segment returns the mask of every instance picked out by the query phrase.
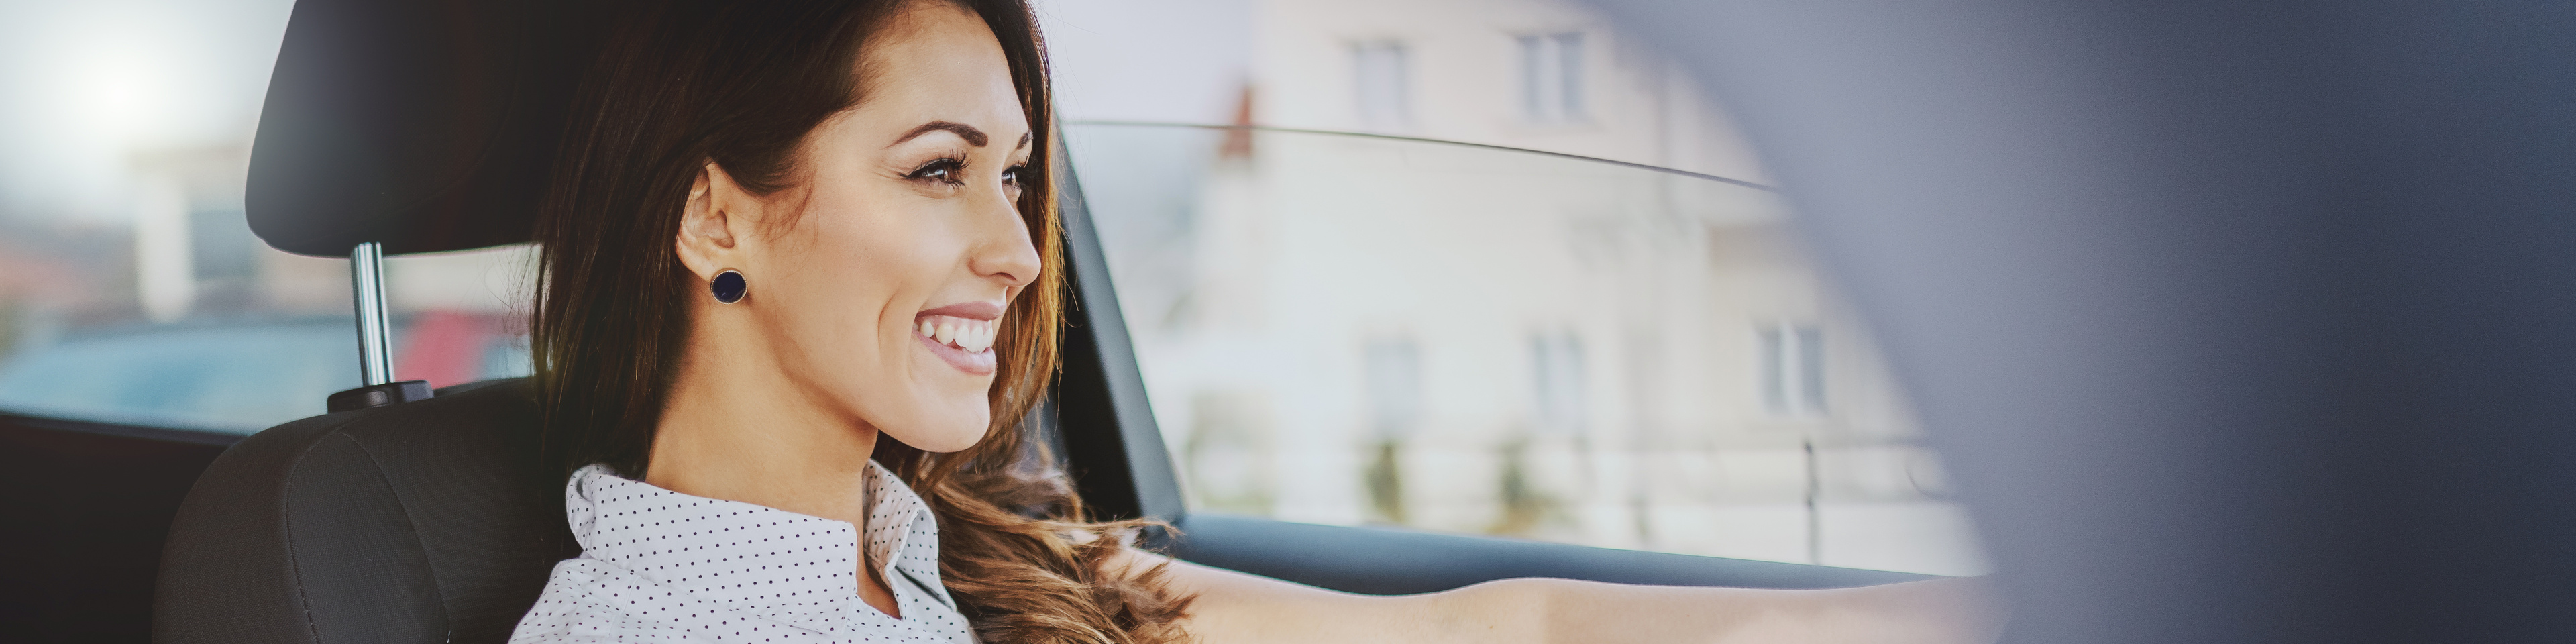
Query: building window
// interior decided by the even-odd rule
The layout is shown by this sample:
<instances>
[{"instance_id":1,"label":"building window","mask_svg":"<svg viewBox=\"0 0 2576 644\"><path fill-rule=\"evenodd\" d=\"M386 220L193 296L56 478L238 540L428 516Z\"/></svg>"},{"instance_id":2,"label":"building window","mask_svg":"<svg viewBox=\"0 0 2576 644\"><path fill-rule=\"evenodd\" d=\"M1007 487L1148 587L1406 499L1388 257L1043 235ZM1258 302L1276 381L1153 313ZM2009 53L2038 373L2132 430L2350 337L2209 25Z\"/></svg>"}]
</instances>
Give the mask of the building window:
<instances>
[{"instance_id":1,"label":"building window","mask_svg":"<svg viewBox=\"0 0 2576 644\"><path fill-rule=\"evenodd\" d=\"M1384 436L1401 438L1412 430L1421 414L1421 360L1418 345L1410 338L1397 337L1374 340L1366 345L1364 355L1364 375L1372 429Z\"/></svg>"},{"instance_id":2,"label":"building window","mask_svg":"<svg viewBox=\"0 0 2576 644\"><path fill-rule=\"evenodd\" d=\"M1408 51L1403 43L1392 41L1360 42L1353 47L1356 107L1363 127L1385 130L1401 129L1410 124L1409 88L1410 82Z\"/></svg>"},{"instance_id":3,"label":"building window","mask_svg":"<svg viewBox=\"0 0 2576 644\"><path fill-rule=\"evenodd\" d=\"M1578 31L1546 34L1526 35L1518 37L1521 64L1522 103L1525 117L1535 123L1565 123L1582 121L1585 117L1583 63L1583 34Z\"/></svg>"},{"instance_id":4,"label":"building window","mask_svg":"<svg viewBox=\"0 0 2576 644\"><path fill-rule=\"evenodd\" d=\"M1760 347L1760 388L1766 410L1778 415L1816 415L1826 410L1823 334L1815 324L1771 324L1758 328Z\"/></svg>"},{"instance_id":5,"label":"building window","mask_svg":"<svg viewBox=\"0 0 2576 644\"><path fill-rule=\"evenodd\" d=\"M1588 414L1584 392L1584 355L1580 338L1572 333L1538 333L1532 341L1535 388L1539 428L1546 431L1572 433L1580 431Z\"/></svg>"}]
</instances>

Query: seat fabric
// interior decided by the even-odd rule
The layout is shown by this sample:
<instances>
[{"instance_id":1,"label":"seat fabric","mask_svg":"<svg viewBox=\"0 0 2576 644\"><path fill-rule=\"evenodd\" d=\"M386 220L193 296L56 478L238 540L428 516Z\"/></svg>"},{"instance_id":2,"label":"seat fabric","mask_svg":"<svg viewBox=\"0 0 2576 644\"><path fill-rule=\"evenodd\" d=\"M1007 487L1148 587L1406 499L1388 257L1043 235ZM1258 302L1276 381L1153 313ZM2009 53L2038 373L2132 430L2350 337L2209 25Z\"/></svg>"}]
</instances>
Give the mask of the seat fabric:
<instances>
[{"instance_id":1,"label":"seat fabric","mask_svg":"<svg viewBox=\"0 0 2576 644\"><path fill-rule=\"evenodd\" d=\"M529 382L513 379L453 387L428 400L318 416L280 425L245 439L222 454L195 483L172 525L156 591L153 640L165 643L465 643L502 641L539 594L555 562L579 554L562 515L561 482L537 458L536 411Z\"/></svg>"}]
</instances>

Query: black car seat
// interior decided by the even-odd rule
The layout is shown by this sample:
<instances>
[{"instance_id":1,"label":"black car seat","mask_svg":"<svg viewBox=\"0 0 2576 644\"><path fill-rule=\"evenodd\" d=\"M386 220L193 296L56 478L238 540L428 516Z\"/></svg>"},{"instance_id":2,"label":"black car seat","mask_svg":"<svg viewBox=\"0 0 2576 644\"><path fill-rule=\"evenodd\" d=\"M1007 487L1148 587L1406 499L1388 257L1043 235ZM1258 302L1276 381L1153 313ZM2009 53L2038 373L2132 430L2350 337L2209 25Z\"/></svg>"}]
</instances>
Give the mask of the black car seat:
<instances>
[{"instance_id":1,"label":"black car seat","mask_svg":"<svg viewBox=\"0 0 2576 644\"><path fill-rule=\"evenodd\" d=\"M333 397L330 414L287 423L247 438L217 458L194 485L172 525L155 594L153 637L158 642L436 643L501 641L539 594L554 562L578 554L561 515L561 480L537 462L531 389L523 379L481 383L430 393L422 383L376 383ZM254 142L244 205L253 230L273 247L302 255L352 256L353 268L380 267L373 256L476 248L527 241L568 100L598 41L579 17L598 15L586 0L301 0L293 8ZM367 279L358 278L361 319L368 313Z\"/></svg>"},{"instance_id":2,"label":"black car seat","mask_svg":"<svg viewBox=\"0 0 2576 644\"><path fill-rule=\"evenodd\" d=\"M554 563L579 554L562 516L561 483L536 459L534 403L524 378L452 387L427 400L334 413L296 421L255 434L223 453L200 478L177 516L163 559L154 624L155 642L501 642L540 592Z\"/></svg>"}]
</instances>

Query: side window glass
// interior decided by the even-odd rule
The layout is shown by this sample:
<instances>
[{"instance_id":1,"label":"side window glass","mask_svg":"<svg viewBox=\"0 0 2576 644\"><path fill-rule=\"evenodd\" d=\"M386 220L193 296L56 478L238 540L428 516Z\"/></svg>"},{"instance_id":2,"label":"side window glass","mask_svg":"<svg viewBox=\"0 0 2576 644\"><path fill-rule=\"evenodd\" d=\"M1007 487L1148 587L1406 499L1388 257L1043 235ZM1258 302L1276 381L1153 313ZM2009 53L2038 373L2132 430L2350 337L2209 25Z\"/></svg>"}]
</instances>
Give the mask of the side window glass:
<instances>
[{"instance_id":1,"label":"side window glass","mask_svg":"<svg viewBox=\"0 0 2576 644\"><path fill-rule=\"evenodd\" d=\"M325 396L360 384L347 262L275 252L254 236L244 220L244 181L252 134L292 3L285 0L157 3L148 11L115 3L16 3L0 11L0 60L26 63L0 66L0 141L0 234L0 412L243 434L324 411ZM395 316L397 376L441 386L528 371L519 319L528 293L527 250L505 249L389 259L388 289Z\"/></svg>"},{"instance_id":2,"label":"side window glass","mask_svg":"<svg viewBox=\"0 0 2576 644\"><path fill-rule=\"evenodd\" d=\"M1156 414L1194 510L1327 524L1400 526L1608 547L1947 574L1984 573L1976 541L1864 326L1825 284L1788 232L1789 214L1771 190L1699 175L1536 152L1360 134L1077 122L1066 127L1067 145L1098 228Z\"/></svg>"},{"instance_id":3,"label":"side window glass","mask_svg":"<svg viewBox=\"0 0 2576 644\"><path fill-rule=\"evenodd\" d=\"M228 433L246 433L322 412L328 394L360 385L347 261L297 256L270 249L244 226L235 185L227 197L190 196L170 202L179 217L137 216L132 225L36 232L37 243L0 248L0 261L41 270L52 281L0 292L0 412ZM530 248L519 246L463 252L388 258L387 287L394 323L397 378L428 380L433 388L529 373L523 318L533 258Z\"/></svg>"}]
</instances>

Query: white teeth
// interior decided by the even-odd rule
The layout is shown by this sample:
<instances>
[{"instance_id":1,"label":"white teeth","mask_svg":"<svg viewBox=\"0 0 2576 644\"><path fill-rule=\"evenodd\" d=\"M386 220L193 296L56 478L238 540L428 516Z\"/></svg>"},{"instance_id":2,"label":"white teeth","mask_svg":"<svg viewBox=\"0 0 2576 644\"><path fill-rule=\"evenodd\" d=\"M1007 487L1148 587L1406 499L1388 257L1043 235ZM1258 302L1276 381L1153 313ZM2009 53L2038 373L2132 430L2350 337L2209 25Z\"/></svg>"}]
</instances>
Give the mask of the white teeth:
<instances>
[{"instance_id":1,"label":"white teeth","mask_svg":"<svg viewBox=\"0 0 2576 644\"><path fill-rule=\"evenodd\" d=\"M980 320L939 316L921 320L920 334L937 342L961 349L968 352L979 352L990 349L998 335L999 320Z\"/></svg>"}]
</instances>

